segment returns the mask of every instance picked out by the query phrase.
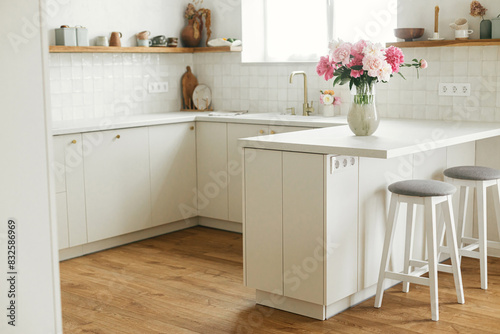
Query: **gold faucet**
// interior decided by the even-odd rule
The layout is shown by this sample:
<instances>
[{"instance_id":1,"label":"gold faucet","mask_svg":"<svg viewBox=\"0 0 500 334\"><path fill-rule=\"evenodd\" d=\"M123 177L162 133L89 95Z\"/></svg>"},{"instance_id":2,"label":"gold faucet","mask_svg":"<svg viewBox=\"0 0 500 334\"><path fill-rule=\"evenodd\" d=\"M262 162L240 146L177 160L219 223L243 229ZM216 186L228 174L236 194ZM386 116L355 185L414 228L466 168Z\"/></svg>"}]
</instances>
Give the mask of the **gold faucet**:
<instances>
[{"instance_id":1,"label":"gold faucet","mask_svg":"<svg viewBox=\"0 0 500 334\"><path fill-rule=\"evenodd\" d=\"M304 71L293 71L290 76L290 85L293 81L293 77L297 74L302 74L304 77L304 95L303 112L303 116L309 116L309 114L314 112L313 104L313 100L309 105L308 100L307 75Z\"/></svg>"}]
</instances>

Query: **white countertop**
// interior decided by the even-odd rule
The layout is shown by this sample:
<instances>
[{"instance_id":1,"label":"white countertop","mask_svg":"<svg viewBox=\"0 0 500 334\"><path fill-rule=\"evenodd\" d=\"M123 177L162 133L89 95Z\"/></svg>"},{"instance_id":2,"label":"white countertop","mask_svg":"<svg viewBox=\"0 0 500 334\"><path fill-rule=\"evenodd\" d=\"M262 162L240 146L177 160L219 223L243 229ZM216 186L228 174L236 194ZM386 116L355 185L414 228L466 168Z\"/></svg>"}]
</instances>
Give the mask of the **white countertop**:
<instances>
[{"instance_id":1,"label":"white countertop","mask_svg":"<svg viewBox=\"0 0 500 334\"><path fill-rule=\"evenodd\" d=\"M309 127L313 128L318 127L328 127L342 124L346 124L345 117L300 116L283 115L268 113L262 113L248 114L233 116L210 116L205 112L169 112L167 113L149 114L102 118L86 120L62 121L53 122L52 131L52 135L59 135L84 132L101 131L106 130L166 124L197 121L237 123L275 125Z\"/></svg>"},{"instance_id":2,"label":"white countertop","mask_svg":"<svg viewBox=\"0 0 500 334\"><path fill-rule=\"evenodd\" d=\"M334 154L387 159L405 155L492 137L500 136L500 123L455 122L396 119L382 119L378 129L373 136L361 137L353 135L348 126L341 126L274 135L240 139L239 144L244 147L325 154Z\"/></svg>"}]
</instances>

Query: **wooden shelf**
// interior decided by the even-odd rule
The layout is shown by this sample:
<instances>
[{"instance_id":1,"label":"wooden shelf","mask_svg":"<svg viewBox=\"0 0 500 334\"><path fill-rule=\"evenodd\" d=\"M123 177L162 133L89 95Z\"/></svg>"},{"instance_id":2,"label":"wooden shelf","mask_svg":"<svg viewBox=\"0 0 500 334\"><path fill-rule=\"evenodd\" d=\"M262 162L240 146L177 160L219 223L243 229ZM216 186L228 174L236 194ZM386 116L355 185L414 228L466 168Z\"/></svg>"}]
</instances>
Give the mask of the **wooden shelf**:
<instances>
[{"instance_id":1,"label":"wooden shelf","mask_svg":"<svg viewBox=\"0 0 500 334\"><path fill-rule=\"evenodd\" d=\"M452 40L432 41L428 40L407 42L391 42L385 44L388 46L393 46L401 48L431 47L468 46L483 46L500 45L500 39L472 39L470 40Z\"/></svg>"},{"instance_id":2,"label":"wooden shelf","mask_svg":"<svg viewBox=\"0 0 500 334\"><path fill-rule=\"evenodd\" d=\"M225 52L241 52L242 48L241 46L237 47L226 46L220 47L149 47L113 47L91 46L86 47L76 46L49 46L49 52L52 53L202 53Z\"/></svg>"}]
</instances>

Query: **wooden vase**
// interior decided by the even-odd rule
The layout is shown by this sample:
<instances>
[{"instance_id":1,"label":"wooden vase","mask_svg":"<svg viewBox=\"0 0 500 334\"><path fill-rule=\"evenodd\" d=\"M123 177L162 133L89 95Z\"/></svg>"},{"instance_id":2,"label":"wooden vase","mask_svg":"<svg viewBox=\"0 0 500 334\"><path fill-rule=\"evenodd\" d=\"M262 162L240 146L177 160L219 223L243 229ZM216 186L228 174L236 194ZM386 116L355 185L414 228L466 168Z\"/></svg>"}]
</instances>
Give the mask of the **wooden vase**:
<instances>
[{"instance_id":1,"label":"wooden vase","mask_svg":"<svg viewBox=\"0 0 500 334\"><path fill-rule=\"evenodd\" d=\"M183 45L183 46L190 47L196 47L200 44L202 37L200 26L200 23L195 19L189 19L187 24L183 29L181 33L181 38Z\"/></svg>"}]
</instances>

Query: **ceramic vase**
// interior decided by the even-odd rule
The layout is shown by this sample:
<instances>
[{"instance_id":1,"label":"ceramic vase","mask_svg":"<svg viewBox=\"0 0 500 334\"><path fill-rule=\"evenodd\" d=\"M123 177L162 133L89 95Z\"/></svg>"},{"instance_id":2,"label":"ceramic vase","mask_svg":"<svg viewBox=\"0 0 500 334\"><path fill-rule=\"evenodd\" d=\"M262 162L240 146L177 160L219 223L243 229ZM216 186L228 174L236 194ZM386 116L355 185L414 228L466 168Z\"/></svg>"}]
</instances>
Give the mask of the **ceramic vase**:
<instances>
[{"instance_id":1,"label":"ceramic vase","mask_svg":"<svg viewBox=\"0 0 500 334\"><path fill-rule=\"evenodd\" d=\"M189 19L187 24L183 29L181 33L181 39L184 47L195 47L199 46L200 42L201 42L202 36L199 23L198 20L194 19Z\"/></svg>"},{"instance_id":2,"label":"ceramic vase","mask_svg":"<svg viewBox=\"0 0 500 334\"><path fill-rule=\"evenodd\" d=\"M351 103L347 118L348 124L352 132L357 136L370 136L377 130L380 120L377 111L375 100L375 89L374 82L370 84L361 84L359 87L353 86L351 90Z\"/></svg>"},{"instance_id":3,"label":"ceramic vase","mask_svg":"<svg viewBox=\"0 0 500 334\"><path fill-rule=\"evenodd\" d=\"M480 39L491 39L492 37L492 21L483 19L480 23Z\"/></svg>"}]
</instances>

